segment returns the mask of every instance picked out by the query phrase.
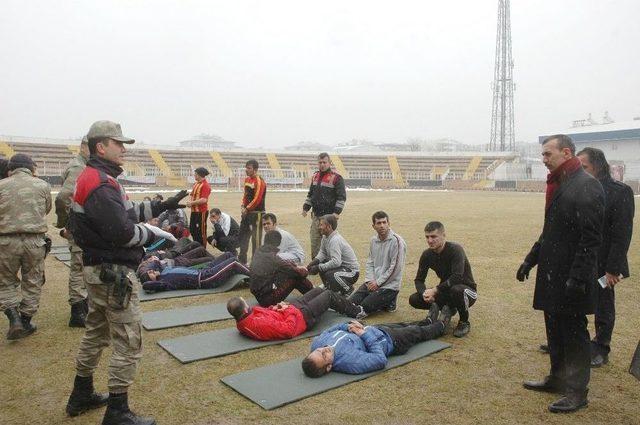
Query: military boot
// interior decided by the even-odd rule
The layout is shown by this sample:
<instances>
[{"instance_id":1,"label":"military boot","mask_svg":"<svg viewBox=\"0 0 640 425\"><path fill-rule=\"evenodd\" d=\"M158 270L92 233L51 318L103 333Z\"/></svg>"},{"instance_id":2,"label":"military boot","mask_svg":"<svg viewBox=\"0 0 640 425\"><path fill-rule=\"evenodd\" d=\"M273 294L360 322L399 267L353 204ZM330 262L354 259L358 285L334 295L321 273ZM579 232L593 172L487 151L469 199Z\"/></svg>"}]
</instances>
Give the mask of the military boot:
<instances>
[{"instance_id":1,"label":"military boot","mask_svg":"<svg viewBox=\"0 0 640 425\"><path fill-rule=\"evenodd\" d=\"M93 384L93 380L92 376L86 377L81 377L76 375L74 382L74 386L66 407L66 411L69 416L77 416L89 410L98 408L106 405L108 400L108 393L96 393Z\"/></svg>"},{"instance_id":2,"label":"military boot","mask_svg":"<svg viewBox=\"0 0 640 425\"><path fill-rule=\"evenodd\" d=\"M36 325L31 323L32 316L28 316L23 314L21 314L21 322L24 329L24 336L27 336L32 334L37 330L37 326Z\"/></svg>"},{"instance_id":3,"label":"military boot","mask_svg":"<svg viewBox=\"0 0 640 425\"><path fill-rule=\"evenodd\" d=\"M155 425L156 423L155 419L138 416L129 409L128 402L128 397L127 393L117 394L110 393L107 408L101 425Z\"/></svg>"},{"instance_id":4,"label":"military boot","mask_svg":"<svg viewBox=\"0 0 640 425\"><path fill-rule=\"evenodd\" d=\"M9 321L9 329L7 333L7 340L16 340L22 338L26 335L25 330L20 319L20 315L16 307L10 308L4 311Z\"/></svg>"},{"instance_id":5,"label":"military boot","mask_svg":"<svg viewBox=\"0 0 640 425\"><path fill-rule=\"evenodd\" d=\"M85 301L80 301L71 305L71 314L70 319L68 325L70 327L85 327L86 314L85 309Z\"/></svg>"}]
</instances>

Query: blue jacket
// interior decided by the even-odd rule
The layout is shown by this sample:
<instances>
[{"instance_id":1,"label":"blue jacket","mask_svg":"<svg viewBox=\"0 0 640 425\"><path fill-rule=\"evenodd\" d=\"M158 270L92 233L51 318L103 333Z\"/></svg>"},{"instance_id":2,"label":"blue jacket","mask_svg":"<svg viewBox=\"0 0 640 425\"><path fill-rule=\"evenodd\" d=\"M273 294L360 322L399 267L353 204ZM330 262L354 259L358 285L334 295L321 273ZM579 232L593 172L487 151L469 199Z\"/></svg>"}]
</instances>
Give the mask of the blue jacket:
<instances>
[{"instance_id":1,"label":"blue jacket","mask_svg":"<svg viewBox=\"0 0 640 425\"><path fill-rule=\"evenodd\" d=\"M166 267L160 274L160 275L157 279L174 284L190 284L197 285L199 281L200 270L193 269L186 267Z\"/></svg>"},{"instance_id":2,"label":"blue jacket","mask_svg":"<svg viewBox=\"0 0 640 425\"><path fill-rule=\"evenodd\" d=\"M393 342L387 333L373 326L367 326L363 335L359 336L348 331L348 322L328 328L313 340L311 346L311 351L327 346L331 346L335 349L332 370L339 372L351 374L362 374L385 368L387 362L387 358L393 350Z\"/></svg>"}]
</instances>

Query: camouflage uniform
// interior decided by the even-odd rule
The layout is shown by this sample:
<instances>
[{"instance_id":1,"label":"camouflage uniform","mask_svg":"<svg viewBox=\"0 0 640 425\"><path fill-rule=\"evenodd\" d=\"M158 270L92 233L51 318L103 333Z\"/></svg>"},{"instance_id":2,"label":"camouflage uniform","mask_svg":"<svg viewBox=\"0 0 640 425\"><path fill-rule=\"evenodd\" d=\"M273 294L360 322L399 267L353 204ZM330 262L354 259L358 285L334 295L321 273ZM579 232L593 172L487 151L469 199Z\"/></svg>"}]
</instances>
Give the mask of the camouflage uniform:
<instances>
[{"instance_id":1,"label":"camouflage uniform","mask_svg":"<svg viewBox=\"0 0 640 425\"><path fill-rule=\"evenodd\" d=\"M61 229L66 227L74 189L77 178L84 169L86 165L87 161L82 155L78 154L76 158L72 159L65 170L62 174L63 185L55 200L57 219L56 227ZM71 254L70 265L69 280L68 284L69 290L69 294L68 303L72 305L83 300L88 296L83 277L82 258L82 250L75 243L72 237L69 234L68 238L69 250Z\"/></svg>"},{"instance_id":2,"label":"camouflage uniform","mask_svg":"<svg viewBox=\"0 0 640 425\"><path fill-rule=\"evenodd\" d=\"M44 282L45 234L47 230L46 216L52 207L51 188L48 183L34 176L28 168L16 168L8 178L0 180L0 309L18 308L23 316L32 317L38 310L41 288ZM18 272L21 272L22 280L18 279Z\"/></svg>"},{"instance_id":3,"label":"camouflage uniform","mask_svg":"<svg viewBox=\"0 0 640 425\"><path fill-rule=\"evenodd\" d=\"M139 361L142 356L142 349L141 312L138 295L142 288L133 269L129 269L127 276L131 281L133 285L128 307L124 309L113 308L108 302L109 298L107 294L109 285L100 280L101 266L84 266L84 277L89 295L89 313L86 320L86 331L81 343L76 360L76 370L78 376L88 377L93 375L94 371L98 365L102 350L112 342L113 350L108 369L108 385L110 393L124 393L133 382Z\"/></svg>"}]
</instances>

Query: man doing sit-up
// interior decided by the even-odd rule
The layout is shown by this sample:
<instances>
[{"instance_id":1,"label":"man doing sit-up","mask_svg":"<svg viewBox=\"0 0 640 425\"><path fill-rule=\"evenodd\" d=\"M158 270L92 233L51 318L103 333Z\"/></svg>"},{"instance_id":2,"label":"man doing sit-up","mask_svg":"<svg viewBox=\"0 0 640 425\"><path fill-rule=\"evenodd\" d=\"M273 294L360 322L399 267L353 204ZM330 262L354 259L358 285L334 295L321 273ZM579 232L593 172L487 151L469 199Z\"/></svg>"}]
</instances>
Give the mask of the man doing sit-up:
<instances>
[{"instance_id":1,"label":"man doing sit-up","mask_svg":"<svg viewBox=\"0 0 640 425\"><path fill-rule=\"evenodd\" d=\"M331 291L320 288L314 288L299 298L294 300L290 303L282 302L266 308L258 306L250 307L244 299L240 297L231 298L227 304L227 310L236 320L236 325L241 334L256 340L270 340L289 339L299 335L311 328L318 322L323 314L330 308L339 313L353 318L362 313L362 308L352 303L342 296Z\"/></svg>"},{"instance_id":2,"label":"man doing sit-up","mask_svg":"<svg viewBox=\"0 0 640 425\"><path fill-rule=\"evenodd\" d=\"M302 368L305 375L314 378L319 377L333 370L339 372L351 374L362 374L382 369L386 366L389 356L404 354L415 344L436 338L442 335L451 317L451 311L446 305L440 313L436 305L429 310L429 317L422 321L411 323L396 323L371 326L365 326L357 321L341 324L328 329L314 339L311 345L311 352L302 362Z\"/></svg>"},{"instance_id":3,"label":"man doing sit-up","mask_svg":"<svg viewBox=\"0 0 640 425\"><path fill-rule=\"evenodd\" d=\"M308 273L306 268L298 266L292 261L286 261L278 256L282 235L276 230L272 230L265 233L264 244L253 255L250 267L250 290L260 305L264 307L274 305L283 300L295 289L304 294L314 288L313 284L306 278Z\"/></svg>"}]
</instances>

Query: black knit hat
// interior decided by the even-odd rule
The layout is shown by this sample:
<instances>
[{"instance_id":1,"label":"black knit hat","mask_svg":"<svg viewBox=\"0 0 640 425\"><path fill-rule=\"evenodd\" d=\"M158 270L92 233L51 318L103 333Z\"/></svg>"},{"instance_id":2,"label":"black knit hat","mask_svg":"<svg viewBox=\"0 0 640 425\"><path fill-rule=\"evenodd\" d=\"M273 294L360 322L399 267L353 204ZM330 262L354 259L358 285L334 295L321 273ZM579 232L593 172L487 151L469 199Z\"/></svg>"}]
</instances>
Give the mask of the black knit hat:
<instances>
[{"instance_id":1,"label":"black knit hat","mask_svg":"<svg viewBox=\"0 0 640 425\"><path fill-rule=\"evenodd\" d=\"M6 178L8 173L8 160L4 159L5 158L0 158L0 179Z\"/></svg>"},{"instance_id":2,"label":"black knit hat","mask_svg":"<svg viewBox=\"0 0 640 425\"><path fill-rule=\"evenodd\" d=\"M18 168L27 168L34 172L36 167L35 162L28 155L24 154L15 154L10 158L8 165L8 171L12 171Z\"/></svg>"},{"instance_id":3,"label":"black knit hat","mask_svg":"<svg viewBox=\"0 0 640 425\"><path fill-rule=\"evenodd\" d=\"M198 167L193 171L202 177L205 177L210 174L208 170L206 168L202 167Z\"/></svg>"}]
</instances>

